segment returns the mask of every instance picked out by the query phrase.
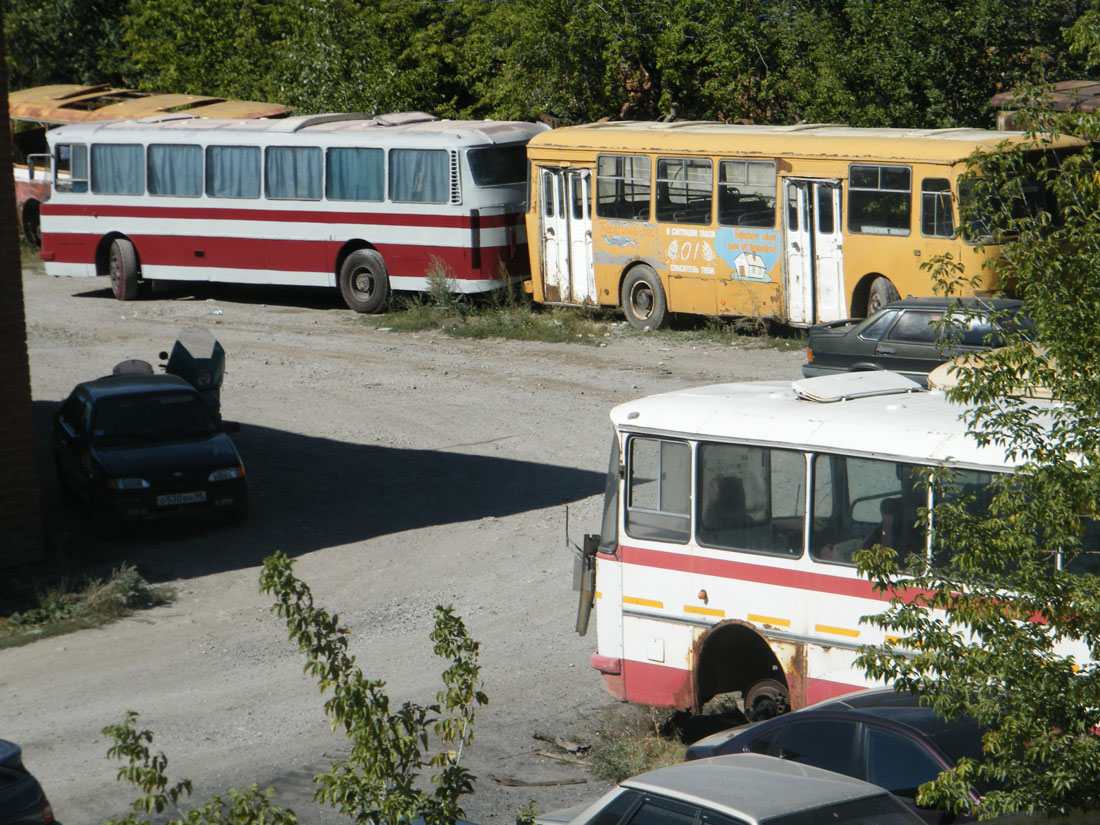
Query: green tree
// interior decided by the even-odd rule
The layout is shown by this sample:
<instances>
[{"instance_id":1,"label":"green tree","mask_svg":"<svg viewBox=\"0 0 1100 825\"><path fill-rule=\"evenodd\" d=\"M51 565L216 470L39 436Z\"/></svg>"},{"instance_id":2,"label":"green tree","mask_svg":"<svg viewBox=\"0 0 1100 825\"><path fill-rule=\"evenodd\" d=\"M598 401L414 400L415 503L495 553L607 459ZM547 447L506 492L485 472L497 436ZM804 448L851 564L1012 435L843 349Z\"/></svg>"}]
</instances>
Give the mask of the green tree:
<instances>
[{"instance_id":1,"label":"green tree","mask_svg":"<svg viewBox=\"0 0 1100 825\"><path fill-rule=\"evenodd\" d=\"M103 731L114 743L108 750L108 756L124 763L117 773L119 781L125 780L142 793L133 804L133 812L122 818L109 818L104 825L149 825L148 814L160 815L170 808L183 816L178 819L169 819L167 825L296 825L297 819L292 811L272 805L273 788L261 791L256 783L245 789L232 788L227 792L228 802L216 796L200 807L184 812L180 809L180 798L191 795L192 785L189 779L170 785L166 771L169 759L162 753L153 754L150 749L154 738L151 731L135 729L138 713L129 710L120 724L106 727Z\"/></svg>"},{"instance_id":2,"label":"green tree","mask_svg":"<svg viewBox=\"0 0 1100 825\"><path fill-rule=\"evenodd\" d=\"M39 85L59 83L77 83L91 85L102 83L120 84L130 68L121 35L121 22L130 0L3 0L3 12L10 88L16 90Z\"/></svg>"},{"instance_id":3,"label":"green tree","mask_svg":"<svg viewBox=\"0 0 1100 825\"><path fill-rule=\"evenodd\" d=\"M423 705L407 702L392 710L384 682L365 678L348 652L349 632L339 624L339 617L315 606L308 586L292 575L293 562L279 552L265 560L259 588L277 598L273 609L286 621L289 633L306 656L305 671L317 680L322 693L331 693L324 706L334 728L341 727L352 744L349 757L333 764L331 771L316 777L316 797L364 825L404 825L421 816L428 825L451 825L463 815L460 798L472 791L474 778L460 763L463 749L472 741L476 709L488 701L479 684L478 644L467 636L464 624L448 607L437 606L432 636L435 654L451 662L443 674L444 685L433 704ZM423 771L434 771L430 792L417 785ZM429 752L431 733L442 748L434 754Z\"/></svg>"},{"instance_id":4,"label":"green tree","mask_svg":"<svg viewBox=\"0 0 1100 825\"><path fill-rule=\"evenodd\" d=\"M1100 136L1100 118L1082 113L1056 114L1037 106L1031 126L1038 130L1030 146L972 159L974 197L964 203L963 216L973 236L1002 244L1002 254L992 265L1003 286L1014 289L1035 325L1032 335L1013 334L1007 346L962 369L951 398L960 402L971 434L980 443L999 446L1020 465L1016 473L998 478L986 493L939 500L934 509L933 560L900 558L890 547L868 550L858 562L884 593L896 594L887 612L869 620L905 644L864 651L860 659L869 674L916 693L945 716L968 713L988 727L981 760L966 760L920 790L922 803L965 808L968 791L983 790L982 817L1021 810L1066 814L1100 807L1100 736L1100 544L1096 536L1100 487L1100 372L1095 363L1100 344L1100 172L1094 142L1073 153L1054 151L1042 136L1067 129L1093 142ZM935 264L944 290L958 292L970 276L948 258ZM1095 19L1091 31L1070 31L1070 39L1079 54L1096 56ZM1045 388L1053 396L1050 404L1029 399ZM1032 198L1022 199L1027 181L1036 186Z\"/></svg>"},{"instance_id":5,"label":"green tree","mask_svg":"<svg viewBox=\"0 0 1100 825\"><path fill-rule=\"evenodd\" d=\"M341 728L352 744L349 756L333 763L330 771L314 777L316 797L362 825L405 825L421 817L426 825L452 825L464 815L460 799L473 791L474 777L461 764L462 752L472 741L476 709L489 701L480 686L479 644L468 637L463 621L448 607L437 606L431 637L435 654L448 662L435 702L424 706L408 701L393 709L383 681L365 678L348 649L351 636L335 615L315 606L309 587L293 575L293 562L279 552L266 559L260 577L260 591L274 595L273 611L286 621L290 637L306 656L305 672L316 679L322 694L329 694L324 707L334 729ZM182 813L179 801L193 790L189 779L169 785L167 756L150 752L153 733L135 728L137 714L130 711L120 724L103 729L114 741L107 754L123 762L117 777L134 785L141 793L128 817L108 820L104 825L150 825L146 815L173 809L183 815L167 825L296 825L294 813L271 804L274 788L261 791L257 785L228 791L228 802L216 796L200 807ZM531 807L517 812L517 823L531 822ZM425 771L431 771L431 790L420 782Z\"/></svg>"}]
</instances>

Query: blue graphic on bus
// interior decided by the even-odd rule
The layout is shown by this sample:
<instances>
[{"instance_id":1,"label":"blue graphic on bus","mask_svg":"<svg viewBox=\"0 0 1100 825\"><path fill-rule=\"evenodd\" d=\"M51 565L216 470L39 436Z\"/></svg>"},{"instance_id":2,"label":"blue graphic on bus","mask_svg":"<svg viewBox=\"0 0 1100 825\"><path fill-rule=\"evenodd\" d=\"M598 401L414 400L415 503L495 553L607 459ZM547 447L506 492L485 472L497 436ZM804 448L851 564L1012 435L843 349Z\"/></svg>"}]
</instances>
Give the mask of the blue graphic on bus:
<instances>
[{"instance_id":1,"label":"blue graphic on bus","mask_svg":"<svg viewBox=\"0 0 1100 825\"><path fill-rule=\"evenodd\" d=\"M738 280L765 282L771 282L770 272L779 260L779 232L773 229L747 230L742 228L724 227L717 231L714 241L715 253L732 269L732 277Z\"/></svg>"}]
</instances>

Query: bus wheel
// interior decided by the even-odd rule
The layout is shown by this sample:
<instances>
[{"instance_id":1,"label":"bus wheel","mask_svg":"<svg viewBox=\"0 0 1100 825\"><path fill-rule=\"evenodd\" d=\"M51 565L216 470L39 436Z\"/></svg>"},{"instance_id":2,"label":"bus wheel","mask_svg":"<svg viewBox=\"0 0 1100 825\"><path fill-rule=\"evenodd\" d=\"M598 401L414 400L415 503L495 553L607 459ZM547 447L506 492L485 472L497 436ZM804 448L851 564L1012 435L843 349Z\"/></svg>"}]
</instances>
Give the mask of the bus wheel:
<instances>
[{"instance_id":1,"label":"bus wheel","mask_svg":"<svg viewBox=\"0 0 1100 825\"><path fill-rule=\"evenodd\" d=\"M138 296L138 266L136 252L133 245L127 238L115 238L110 247L109 268L112 292L116 298L121 301L132 300Z\"/></svg>"},{"instance_id":2,"label":"bus wheel","mask_svg":"<svg viewBox=\"0 0 1100 825\"><path fill-rule=\"evenodd\" d=\"M342 296L349 307L358 313L377 313L386 305L389 295L389 285L387 272L382 257L378 252L368 249L361 249L349 254L340 271L339 286Z\"/></svg>"},{"instance_id":3,"label":"bus wheel","mask_svg":"<svg viewBox=\"0 0 1100 825\"><path fill-rule=\"evenodd\" d=\"M631 325L642 330L657 330L663 325L667 317L667 306L664 291L660 281L652 267L642 265L632 269L624 281L621 292L621 301L624 314Z\"/></svg>"},{"instance_id":4,"label":"bus wheel","mask_svg":"<svg viewBox=\"0 0 1100 825\"><path fill-rule=\"evenodd\" d=\"M40 249L41 245L40 214L40 209L37 201L29 200L23 204L22 219L22 227L24 236L27 242L34 247Z\"/></svg>"},{"instance_id":5,"label":"bus wheel","mask_svg":"<svg viewBox=\"0 0 1100 825\"><path fill-rule=\"evenodd\" d=\"M872 282L869 293L867 308L867 315L869 316L886 304L893 301L899 300L900 296L897 290L889 279L879 276Z\"/></svg>"},{"instance_id":6,"label":"bus wheel","mask_svg":"<svg viewBox=\"0 0 1100 825\"><path fill-rule=\"evenodd\" d=\"M744 711L746 718L750 721L760 721L777 716L790 710L789 694L786 686L776 680L770 679L761 679L750 686L744 696Z\"/></svg>"}]
</instances>

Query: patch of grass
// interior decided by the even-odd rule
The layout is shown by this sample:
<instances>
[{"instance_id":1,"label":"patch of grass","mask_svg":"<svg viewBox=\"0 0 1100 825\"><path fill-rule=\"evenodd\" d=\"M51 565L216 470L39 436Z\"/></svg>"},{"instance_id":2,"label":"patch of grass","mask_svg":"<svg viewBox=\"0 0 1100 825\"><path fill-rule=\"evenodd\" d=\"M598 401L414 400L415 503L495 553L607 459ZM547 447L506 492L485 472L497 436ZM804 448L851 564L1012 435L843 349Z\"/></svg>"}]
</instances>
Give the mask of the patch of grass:
<instances>
[{"instance_id":1,"label":"patch of grass","mask_svg":"<svg viewBox=\"0 0 1100 825\"><path fill-rule=\"evenodd\" d=\"M442 262L434 261L427 271L428 287L424 293L408 293L397 296L386 313L364 319L367 323L399 332L441 331L456 338L502 338L560 343L597 344L622 327L607 311L554 307L536 307L505 273L501 273L502 287L481 295L464 295L453 290L453 274Z\"/></svg>"},{"instance_id":2,"label":"patch of grass","mask_svg":"<svg viewBox=\"0 0 1100 825\"><path fill-rule=\"evenodd\" d=\"M686 749L682 743L660 736L659 729L669 710L640 706L631 706L628 715L600 728L590 753L591 770L598 778L617 782L643 772L683 761Z\"/></svg>"},{"instance_id":3,"label":"patch of grass","mask_svg":"<svg viewBox=\"0 0 1100 825\"><path fill-rule=\"evenodd\" d=\"M41 638L59 635L78 629L102 625L138 610L169 603L174 597L174 591L168 587L150 585L132 565L123 565L104 579L92 579L74 583L64 578L43 585L7 586L0 590L0 648L22 645Z\"/></svg>"}]
</instances>

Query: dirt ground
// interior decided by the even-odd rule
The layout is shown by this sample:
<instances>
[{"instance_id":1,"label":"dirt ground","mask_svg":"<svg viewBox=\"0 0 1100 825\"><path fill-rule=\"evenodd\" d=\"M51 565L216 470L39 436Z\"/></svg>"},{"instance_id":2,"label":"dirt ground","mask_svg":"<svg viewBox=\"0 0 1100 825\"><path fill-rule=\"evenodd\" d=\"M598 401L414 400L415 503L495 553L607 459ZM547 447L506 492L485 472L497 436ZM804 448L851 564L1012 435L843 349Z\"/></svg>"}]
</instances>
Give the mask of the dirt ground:
<instances>
[{"instance_id":1,"label":"dirt ground","mask_svg":"<svg viewBox=\"0 0 1100 825\"><path fill-rule=\"evenodd\" d=\"M0 736L18 742L64 825L95 822L126 813L131 791L118 785L101 728L135 709L169 759L170 776L194 780L194 801L254 781L279 787L279 799L311 824L347 821L312 802L311 777L347 747L327 726L318 690L302 672L302 661L256 586L261 559L277 549L293 557L320 604L338 613L353 633L355 655L367 675L385 679L394 701L432 702L441 668L428 639L436 603L452 604L480 643L488 705L479 715L465 763L479 779L466 816L484 825L505 825L531 799L543 811L594 799L606 788L581 767L537 755L547 745L532 734L589 736L614 706L588 662L595 636L577 637L566 524L574 541L596 530L610 435L608 409L621 401L683 386L737 380L798 377L803 352L688 342L677 338L613 333L601 346L455 340L438 333L398 334L370 327L343 306L335 292L222 287L119 304L100 279L54 279L29 268L24 283L44 503L52 546L74 569L101 575L127 560L151 580L178 588L176 602L111 625L0 652ZM139 528L110 543L86 536L77 517L61 508L48 454L48 430L54 405L78 382L103 374L127 357L155 361L183 326L209 327L228 352L222 413L242 426L235 436L250 477L253 515L240 527Z\"/></svg>"}]
</instances>

